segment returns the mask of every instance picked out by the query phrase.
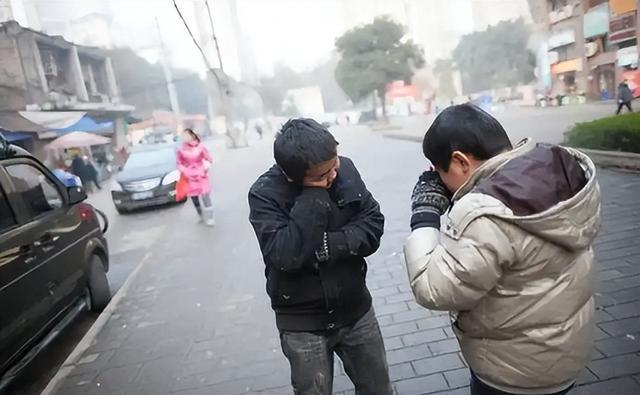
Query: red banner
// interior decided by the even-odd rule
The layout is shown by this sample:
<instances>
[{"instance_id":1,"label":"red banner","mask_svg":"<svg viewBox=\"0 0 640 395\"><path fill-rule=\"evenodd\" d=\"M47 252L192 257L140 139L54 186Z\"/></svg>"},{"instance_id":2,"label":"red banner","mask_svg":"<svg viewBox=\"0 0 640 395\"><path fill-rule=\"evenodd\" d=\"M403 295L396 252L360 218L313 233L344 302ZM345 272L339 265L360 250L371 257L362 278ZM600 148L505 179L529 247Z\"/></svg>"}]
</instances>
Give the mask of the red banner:
<instances>
[{"instance_id":1,"label":"red banner","mask_svg":"<svg viewBox=\"0 0 640 395\"><path fill-rule=\"evenodd\" d=\"M627 70L622 73L622 77L627 80L628 85L634 94L634 97L640 97L640 70Z\"/></svg>"}]
</instances>

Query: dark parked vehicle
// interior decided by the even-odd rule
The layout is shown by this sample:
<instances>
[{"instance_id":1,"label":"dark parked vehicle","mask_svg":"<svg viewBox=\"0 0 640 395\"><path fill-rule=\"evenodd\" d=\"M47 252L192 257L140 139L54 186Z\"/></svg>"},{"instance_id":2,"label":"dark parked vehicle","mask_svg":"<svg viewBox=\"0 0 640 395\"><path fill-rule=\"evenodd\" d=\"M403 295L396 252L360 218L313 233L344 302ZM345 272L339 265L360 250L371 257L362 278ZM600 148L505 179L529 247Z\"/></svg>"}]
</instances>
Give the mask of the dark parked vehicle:
<instances>
[{"instance_id":1,"label":"dark parked vehicle","mask_svg":"<svg viewBox=\"0 0 640 395\"><path fill-rule=\"evenodd\" d=\"M0 389L70 322L85 308L98 312L105 308L111 296L106 274L109 268L108 251L97 211L90 205L83 202L87 196L82 186L67 187L49 170L25 150L7 145L0 133L0 347Z\"/></svg>"},{"instance_id":2,"label":"dark parked vehicle","mask_svg":"<svg viewBox=\"0 0 640 395\"><path fill-rule=\"evenodd\" d=\"M122 213L141 208L176 203L176 184L180 177L176 162L176 146L169 144L143 145L132 152L121 172L116 175L111 187L112 198L118 212Z\"/></svg>"}]
</instances>

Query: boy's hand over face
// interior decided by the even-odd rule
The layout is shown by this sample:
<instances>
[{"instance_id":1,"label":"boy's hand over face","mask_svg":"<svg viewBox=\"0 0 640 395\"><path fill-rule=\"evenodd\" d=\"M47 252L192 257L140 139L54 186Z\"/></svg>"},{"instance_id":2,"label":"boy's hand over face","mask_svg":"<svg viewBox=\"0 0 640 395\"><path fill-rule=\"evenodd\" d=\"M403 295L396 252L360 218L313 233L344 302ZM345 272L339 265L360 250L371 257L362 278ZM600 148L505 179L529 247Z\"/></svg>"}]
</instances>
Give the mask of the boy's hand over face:
<instances>
[{"instance_id":1,"label":"boy's hand over face","mask_svg":"<svg viewBox=\"0 0 640 395\"><path fill-rule=\"evenodd\" d=\"M424 226L428 226L439 227L439 217L445 214L451 203L451 198L449 192L444 185L437 172L430 170L423 173L419 178L414 188L412 195L412 214L411 223L412 229ZM437 225L433 223L434 213L437 217Z\"/></svg>"}]
</instances>

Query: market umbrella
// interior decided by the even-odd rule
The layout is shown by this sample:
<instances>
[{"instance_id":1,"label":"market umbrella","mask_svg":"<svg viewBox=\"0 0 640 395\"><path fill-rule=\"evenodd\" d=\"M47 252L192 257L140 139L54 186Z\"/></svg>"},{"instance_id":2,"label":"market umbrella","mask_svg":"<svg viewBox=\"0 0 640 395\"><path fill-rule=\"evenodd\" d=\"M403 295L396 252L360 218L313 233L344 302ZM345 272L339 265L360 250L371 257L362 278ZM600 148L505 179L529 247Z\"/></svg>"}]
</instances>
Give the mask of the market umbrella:
<instances>
[{"instance_id":1,"label":"market umbrella","mask_svg":"<svg viewBox=\"0 0 640 395\"><path fill-rule=\"evenodd\" d=\"M111 142L110 138L105 137L90 133L85 132L76 131L64 135L54 140L46 146L49 149L58 149L81 148L107 144Z\"/></svg>"}]
</instances>

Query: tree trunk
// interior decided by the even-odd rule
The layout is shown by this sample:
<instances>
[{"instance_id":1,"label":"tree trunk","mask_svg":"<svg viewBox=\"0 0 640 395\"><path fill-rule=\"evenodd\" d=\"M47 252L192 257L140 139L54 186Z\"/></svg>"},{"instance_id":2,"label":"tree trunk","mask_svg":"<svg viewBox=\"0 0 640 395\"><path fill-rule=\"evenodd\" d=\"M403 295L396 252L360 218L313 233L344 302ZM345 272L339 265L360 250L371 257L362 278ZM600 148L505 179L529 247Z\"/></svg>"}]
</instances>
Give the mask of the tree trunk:
<instances>
[{"instance_id":1,"label":"tree trunk","mask_svg":"<svg viewBox=\"0 0 640 395\"><path fill-rule=\"evenodd\" d=\"M376 120L378 119L377 114L377 107L376 94L375 92L371 95L372 103L373 118Z\"/></svg>"},{"instance_id":2,"label":"tree trunk","mask_svg":"<svg viewBox=\"0 0 640 395\"><path fill-rule=\"evenodd\" d=\"M386 101L386 93L384 88L378 90L378 94L381 102L382 108L382 112L383 118L385 121L389 118L387 118Z\"/></svg>"}]
</instances>

